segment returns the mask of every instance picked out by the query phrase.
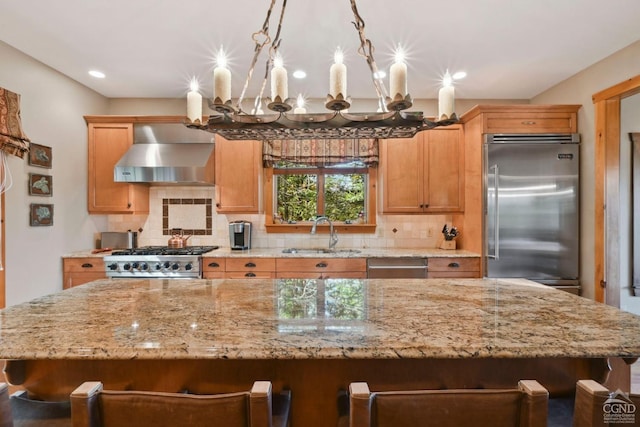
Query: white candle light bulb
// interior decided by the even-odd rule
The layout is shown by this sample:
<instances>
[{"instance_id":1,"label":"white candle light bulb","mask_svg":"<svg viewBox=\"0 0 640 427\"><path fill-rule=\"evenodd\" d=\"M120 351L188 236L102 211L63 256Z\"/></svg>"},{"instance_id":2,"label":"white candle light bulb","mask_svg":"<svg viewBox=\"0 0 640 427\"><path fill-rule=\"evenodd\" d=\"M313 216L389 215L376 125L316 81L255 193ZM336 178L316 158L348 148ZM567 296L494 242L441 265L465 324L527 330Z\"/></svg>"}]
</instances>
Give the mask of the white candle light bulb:
<instances>
[{"instance_id":1,"label":"white candle light bulb","mask_svg":"<svg viewBox=\"0 0 640 427\"><path fill-rule=\"evenodd\" d=\"M405 56L403 51L399 45L395 53L395 62L390 69L390 97L395 98L398 94L403 98L405 98L407 94L407 67L404 61Z\"/></svg>"},{"instance_id":2,"label":"white candle light bulb","mask_svg":"<svg viewBox=\"0 0 640 427\"><path fill-rule=\"evenodd\" d=\"M330 68L330 87L329 94L335 99L340 93L345 100L347 96L347 69L345 64L343 64L344 56L342 50L338 47L334 54L334 63Z\"/></svg>"},{"instance_id":3,"label":"white candle light bulb","mask_svg":"<svg viewBox=\"0 0 640 427\"><path fill-rule=\"evenodd\" d=\"M453 85L453 80L448 70L447 69L442 81L442 87L439 91L438 98L438 120L446 120L451 118L454 112L455 95L455 91Z\"/></svg>"},{"instance_id":4,"label":"white candle light bulb","mask_svg":"<svg viewBox=\"0 0 640 427\"><path fill-rule=\"evenodd\" d=\"M272 102L276 102L276 98L279 97L281 102L285 102L288 97L288 87L287 72L284 66L281 55L277 53L273 61L273 68L271 71L271 88Z\"/></svg>"},{"instance_id":5,"label":"white candle light bulb","mask_svg":"<svg viewBox=\"0 0 640 427\"><path fill-rule=\"evenodd\" d=\"M198 93L199 86L197 81L194 77L190 83L190 90L187 95L187 116L191 122L202 121L202 96Z\"/></svg>"},{"instance_id":6,"label":"white candle light bulb","mask_svg":"<svg viewBox=\"0 0 640 427\"><path fill-rule=\"evenodd\" d=\"M227 60L223 49L221 48L217 55L216 60L217 65L214 69L214 103L216 98L219 98L220 102L225 103L231 100L231 73L227 67L226 69Z\"/></svg>"},{"instance_id":7,"label":"white candle light bulb","mask_svg":"<svg viewBox=\"0 0 640 427\"><path fill-rule=\"evenodd\" d=\"M227 67L227 61L226 56L222 47L221 48L216 57L216 65L220 67L225 68Z\"/></svg>"}]
</instances>

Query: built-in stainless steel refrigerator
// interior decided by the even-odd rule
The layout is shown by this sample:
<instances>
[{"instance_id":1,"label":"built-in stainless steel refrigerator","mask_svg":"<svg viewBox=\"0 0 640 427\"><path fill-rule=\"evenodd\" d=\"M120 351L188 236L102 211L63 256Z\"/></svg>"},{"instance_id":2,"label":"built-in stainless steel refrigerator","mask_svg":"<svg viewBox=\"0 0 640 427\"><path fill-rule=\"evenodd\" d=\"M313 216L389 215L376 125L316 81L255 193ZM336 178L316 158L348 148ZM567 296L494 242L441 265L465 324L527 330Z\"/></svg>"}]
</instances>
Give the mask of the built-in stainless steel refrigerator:
<instances>
[{"instance_id":1,"label":"built-in stainless steel refrigerator","mask_svg":"<svg viewBox=\"0 0 640 427\"><path fill-rule=\"evenodd\" d=\"M525 278L579 294L579 134L486 134L484 142L484 171L485 276L495 278Z\"/></svg>"}]
</instances>

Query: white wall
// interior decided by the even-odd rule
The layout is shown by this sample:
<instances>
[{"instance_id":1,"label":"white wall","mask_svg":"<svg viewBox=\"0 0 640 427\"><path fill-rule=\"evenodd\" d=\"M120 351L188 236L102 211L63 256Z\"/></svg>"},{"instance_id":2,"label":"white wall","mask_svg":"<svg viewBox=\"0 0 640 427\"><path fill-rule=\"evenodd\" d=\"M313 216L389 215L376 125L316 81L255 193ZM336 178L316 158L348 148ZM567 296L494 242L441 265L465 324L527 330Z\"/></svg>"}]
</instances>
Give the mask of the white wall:
<instances>
[{"instance_id":1,"label":"white wall","mask_svg":"<svg viewBox=\"0 0 640 427\"><path fill-rule=\"evenodd\" d=\"M8 162L14 183L6 195L6 301L8 306L62 290L62 267L61 256L67 253L93 247L94 232L106 229L106 216L89 216L87 212L87 129L83 116L90 114L105 114L108 106L107 99L0 41L0 86L20 94L23 129L32 142L52 147L53 168L46 169L29 166L26 160L11 156ZM52 203L54 207L54 221L51 227L29 227L29 203ZM53 197L28 196L28 173L43 173L53 175Z\"/></svg>"},{"instance_id":2,"label":"white wall","mask_svg":"<svg viewBox=\"0 0 640 427\"><path fill-rule=\"evenodd\" d=\"M538 104L582 104L578 119L579 131L582 137L581 148L581 255L581 281L583 288L583 295L590 298L594 298L594 232L595 146L595 113L591 95L640 74L640 40L606 58L533 98L531 103Z\"/></svg>"}]
</instances>

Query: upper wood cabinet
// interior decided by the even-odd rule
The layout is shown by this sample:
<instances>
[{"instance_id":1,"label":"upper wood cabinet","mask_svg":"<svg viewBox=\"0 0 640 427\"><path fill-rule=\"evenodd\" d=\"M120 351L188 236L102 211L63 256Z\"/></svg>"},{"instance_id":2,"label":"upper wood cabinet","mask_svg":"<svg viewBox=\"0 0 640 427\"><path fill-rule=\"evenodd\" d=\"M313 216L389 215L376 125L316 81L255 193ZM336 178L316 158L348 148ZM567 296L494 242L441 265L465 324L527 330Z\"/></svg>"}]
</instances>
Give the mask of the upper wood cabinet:
<instances>
[{"instance_id":1,"label":"upper wood cabinet","mask_svg":"<svg viewBox=\"0 0 640 427\"><path fill-rule=\"evenodd\" d=\"M466 124L478 115L481 120L482 133L577 133L577 112L580 107L579 105L533 105L529 104L519 105L508 105L477 105L462 116L461 121Z\"/></svg>"},{"instance_id":2,"label":"upper wood cabinet","mask_svg":"<svg viewBox=\"0 0 640 427\"><path fill-rule=\"evenodd\" d=\"M260 141L251 141L247 140L237 141L229 141L216 134L215 139L215 173L216 210L220 213L259 213L259 193L262 145Z\"/></svg>"},{"instance_id":3,"label":"upper wood cabinet","mask_svg":"<svg viewBox=\"0 0 640 427\"><path fill-rule=\"evenodd\" d=\"M460 124L421 132L413 138L381 140L382 190L382 213L424 213L461 212L464 208L464 146L463 131Z\"/></svg>"},{"instance_id":4,"label":"upper wood cabinet","mask_svg":"<svg viewBox=\"0 0 640 427\"><path fill-rule=\"evenodd\" d=\"M114 169L115 165L133 143L133 123L94 123L88 120L88 212L96 214L140 214L149 212L149 189L147 184L140 184L118 183L114 182Z\"/></svg>"}]
</instances>

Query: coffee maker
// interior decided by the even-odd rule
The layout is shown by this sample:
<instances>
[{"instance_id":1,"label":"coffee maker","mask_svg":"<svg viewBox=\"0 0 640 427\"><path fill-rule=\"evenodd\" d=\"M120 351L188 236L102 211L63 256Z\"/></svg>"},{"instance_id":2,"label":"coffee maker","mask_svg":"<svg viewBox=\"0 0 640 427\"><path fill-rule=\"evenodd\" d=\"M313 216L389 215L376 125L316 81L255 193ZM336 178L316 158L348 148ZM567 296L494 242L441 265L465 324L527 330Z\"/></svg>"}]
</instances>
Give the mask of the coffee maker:
<instances>
[{"instance_id":1,"label":"coffee maker","mask_svg":"<svg viewBox=\"0 0 640 427\"><path fill-rule=\"evenodd\" d=\"M247 221L241 220L236 221L229 222L230 246L232 250L243 250L251 248L251 223Z\"/></svg>"}]
</instances>

